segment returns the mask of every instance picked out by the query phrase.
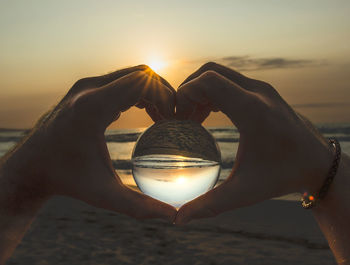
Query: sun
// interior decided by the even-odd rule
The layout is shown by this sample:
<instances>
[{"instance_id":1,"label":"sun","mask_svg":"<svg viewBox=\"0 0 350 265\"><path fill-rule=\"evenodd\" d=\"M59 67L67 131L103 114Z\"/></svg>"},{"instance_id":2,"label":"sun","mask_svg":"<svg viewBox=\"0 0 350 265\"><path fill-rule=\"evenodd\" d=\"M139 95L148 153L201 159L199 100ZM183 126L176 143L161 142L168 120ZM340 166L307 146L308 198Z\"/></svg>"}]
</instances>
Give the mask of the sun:
<instances>
[{"instance_id":1,"label":"sun","mask_svg":"<svg viewBox=\"0 0 350 265\"><path fill-rule=\"evenodd\" d=\"M187 182L187 178L183 176L179 176L175 181L176 183L181 185Z\"/></svg>"},{"instance_id":2,"label":"sun","mask_svg":"<svg viewBox=\"0 0 350 265\"><path fill-rule=\"evenodd\" d=\"M156 58L152 59L151 59L148 64L151 69L156 72L160 71L166 67L167 63L164 61L160 59L154 59Z\"/></svg>"}]
</instances>

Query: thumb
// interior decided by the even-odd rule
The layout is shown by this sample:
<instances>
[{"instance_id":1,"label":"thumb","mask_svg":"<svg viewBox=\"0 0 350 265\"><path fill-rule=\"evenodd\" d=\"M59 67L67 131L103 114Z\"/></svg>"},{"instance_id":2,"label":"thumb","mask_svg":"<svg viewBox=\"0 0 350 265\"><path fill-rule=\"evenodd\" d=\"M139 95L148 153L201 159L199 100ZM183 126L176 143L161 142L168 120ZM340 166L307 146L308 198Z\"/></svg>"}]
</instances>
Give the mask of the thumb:
<instances>
[{"instance_id":1,"label":"thumb","mask_svg":"<svg viewBox=\"0 0 350 265\"><path fill-rule=\"evenodd\" d=\"M249 205L254 203L254 199L250 194L254 192L248 189L245 185L240 184L240 178L236 176L232 177L231 175L224 183L182 206L179 210L175 220L175 224L185 224L189 222L194 219L213 217L226 211L245 206Z\"/></svg>"},{"instance_id":2,"label":"thumb","mask_svg":"<svg viewBox=\"0 0 350 265\"><path fill-rule=\"evenodd\" d=\"M124 214L139 219L143 219L160 218L173 223L176 215L177 211L174 207L150 197L144 194L134 190L122 184L117 175L113 177L105 178L102 182L100 178L98 185L91 185L84 199L87 202L97 207L102 208Z\"/></svg>"},{"instance_id":3,"label":"thumb","mask_svg":"<svg viewBox=\"0 0 350 265\"><path fill-rule=\"evenodd\" d=\"M226 183L224 183L219 186L213 189L191 201L182 206L179 210L175 220L175 224L185 224L189 222L193 219L213 217L223 212L223 205L225 202L225 197L232 192L230 192L230 186Z\"/></svg>"},{"instance_id":4,"label":"thumb","mask_svg":"<svg viewBox=\"0 0 350 265\"><path fill-rule=\"evenodd\" d=\"M148 219L159 218L167 221L173 223L176 217L177 211L174 207L170 205L155 199L151 197L140 192L136 191L124 186L123 199L121 203L123 207L121 210L124 213L132 217L139 219Z\"/></svg>"}]
</instances>

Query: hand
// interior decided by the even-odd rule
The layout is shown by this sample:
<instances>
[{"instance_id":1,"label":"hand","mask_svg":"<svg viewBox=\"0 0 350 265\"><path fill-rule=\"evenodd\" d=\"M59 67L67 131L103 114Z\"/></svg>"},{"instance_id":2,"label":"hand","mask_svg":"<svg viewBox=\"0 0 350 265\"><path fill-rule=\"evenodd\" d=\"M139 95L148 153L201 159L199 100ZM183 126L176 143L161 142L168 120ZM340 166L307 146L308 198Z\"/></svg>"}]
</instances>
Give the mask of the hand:
<instances>
[{"instance_id":1,"label":"hand","mask_svg":"<svg viewBox=\"0 0 350 265\"><path fill-rule=\"evenodd\" d=\"M333 155L328 143L306 119L296 113L280 96L272 86L262 81L251 79L233 70L214 63L207 63L187 78L179 88L176 95L176 114L179 119L191 119L202 123L210 112L219 110L226 114L237 127L240 133L240 140L235 162L231 173L227 180L216 188L188 203L181 207L176 218L176 223L180 224L185 223L193 219L213 216L228 210L250 205L270 198L294 192L316 192L320 188L330 166Z\"/></svg>"},{"instance_id":2,"label":"hand","mask_svg":"<svg viewBox=\"0 0 350 265\"><path fill-rule=\"evenodd\" d=\"M157 75L147 66L141 65L112 73L104 76L85 78L76 83L58 105L41 120L25 142L18 150L14 152L14 156L22 156L20 160L25 161L25 165L21 165L20 178L15 180L22 192L21 196L28 198L35 196L67 195L84 201L92 205L129 215L138 218L163 218L170 221L174 220L176 213L175 208L124 186L113 168L104 137L104 132L107 126L119 117L120 113L135 105L141 108L145 107L153 120L173 117L175 106L175 93L173 88L163 79Z\"/></svg>"}]
</instances>

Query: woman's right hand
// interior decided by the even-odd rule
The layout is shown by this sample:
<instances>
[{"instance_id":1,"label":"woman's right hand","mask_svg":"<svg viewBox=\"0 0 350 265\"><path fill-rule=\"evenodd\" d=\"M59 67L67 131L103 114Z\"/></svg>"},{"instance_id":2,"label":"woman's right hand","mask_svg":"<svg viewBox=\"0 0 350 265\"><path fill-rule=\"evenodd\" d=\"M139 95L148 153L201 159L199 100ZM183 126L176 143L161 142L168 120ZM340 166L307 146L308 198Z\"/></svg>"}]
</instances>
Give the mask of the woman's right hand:
<instances>
[{"instance_id":1,"label":"woman's right hand","mask_svg":"<svg viewBox=\"0 0 350 265\"><path fill-rule=\"evenodd\" d=\"M194 73L188 77L178 89L176 97L176 114L178 119L191 119L202 123L211 111L221 111L227 115L240 132L240 141L233 169L229 177L221 185L181 207L177 215L176 223L180 224L188 222L193 219L213 216L225 211L253 204L271 198L295 192L303 193L307 191L313 194L320 189L330 167L333 157L333 151L329 146L328 141L314 128L310 122L295 112L282 98L272 86L262 81L251 79L231 69L215 63L207 63Z\"/></svg>"}]
</instances>

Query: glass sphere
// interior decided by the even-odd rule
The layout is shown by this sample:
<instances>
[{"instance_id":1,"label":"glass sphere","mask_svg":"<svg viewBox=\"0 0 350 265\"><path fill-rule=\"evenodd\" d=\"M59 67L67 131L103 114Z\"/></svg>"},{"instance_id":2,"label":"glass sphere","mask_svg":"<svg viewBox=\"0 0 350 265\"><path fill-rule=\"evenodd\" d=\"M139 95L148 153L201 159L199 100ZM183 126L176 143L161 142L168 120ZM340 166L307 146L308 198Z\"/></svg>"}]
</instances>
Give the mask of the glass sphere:
<instances>
[{"instance_id":1,"label":"glass sphere","mask_svg":"<svg viewBox=\"0 0 350 265\"><path fill-rule=\"evenodd\" d=\"M172 205L178 207L195 198L213 188L219 178L221 157L220 150L213 136L203 127L198 123L188 120L184 121L174 120L164 120L156 123L150 127L139 137L134 148L132 156L132 170L134 179L137 185L142 192L154 198Z\"/></svg>"}]
</instances>

